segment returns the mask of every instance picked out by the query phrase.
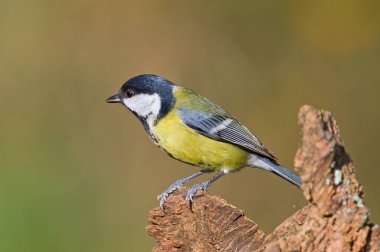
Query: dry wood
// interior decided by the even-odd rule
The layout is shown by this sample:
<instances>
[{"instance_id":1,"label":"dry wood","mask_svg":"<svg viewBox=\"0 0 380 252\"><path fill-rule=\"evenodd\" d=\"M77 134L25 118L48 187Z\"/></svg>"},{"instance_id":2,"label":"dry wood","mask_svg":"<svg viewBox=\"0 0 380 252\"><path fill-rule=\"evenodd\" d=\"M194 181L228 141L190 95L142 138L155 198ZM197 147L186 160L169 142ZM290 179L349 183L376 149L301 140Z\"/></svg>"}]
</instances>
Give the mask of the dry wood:
<instances>
[{"instance_id":1,"label":"dry wood","mask_svg":"<svg viewBox=\"0 0 380 252\"><path fill-rule=\"evenodd\" d=\"M349 156L346 152L335 120L329 112L317 110L305 104L299 111L299 124L301 128L301 142L295 158L295 166L303 181L301 188L309 204L295 213L282 223L271 234L265 235L253 221L244 216L241 210L229 204L218 196L212 196L199 191L190 212L184 202L185 188L178 190L169 197L166 204L166 214L157 208L150 211L146 231L157 240L152 251L274 251L380 251L380 226L369 223L369 213L362 199L363 194L361 186L356 178L354 166Z\"/></svg>"}]
</instances>

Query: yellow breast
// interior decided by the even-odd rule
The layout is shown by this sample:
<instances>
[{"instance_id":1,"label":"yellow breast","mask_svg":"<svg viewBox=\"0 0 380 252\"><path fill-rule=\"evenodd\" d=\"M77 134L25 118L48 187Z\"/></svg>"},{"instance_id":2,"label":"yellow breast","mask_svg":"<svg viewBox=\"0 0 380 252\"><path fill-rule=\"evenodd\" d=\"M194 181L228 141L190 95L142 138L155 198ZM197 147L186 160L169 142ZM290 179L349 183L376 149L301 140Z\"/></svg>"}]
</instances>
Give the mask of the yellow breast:
<instances>
[{"instance_id":1,"label":"yellow breast","mask_svg":"<svg viewBox=\"0 0 380 252\"><path fill-rule=\"evenodd\" d=\"M175 158L181 160L181 161L212 170L223 168L231 170L235 170L245 166L248 154L243 150L231 144L214 140L198 133L184 124L180 119L175 109L174 109L160 120L152 130L152 132L157 140L159 146Z\"/></svg>"}]
</instances>

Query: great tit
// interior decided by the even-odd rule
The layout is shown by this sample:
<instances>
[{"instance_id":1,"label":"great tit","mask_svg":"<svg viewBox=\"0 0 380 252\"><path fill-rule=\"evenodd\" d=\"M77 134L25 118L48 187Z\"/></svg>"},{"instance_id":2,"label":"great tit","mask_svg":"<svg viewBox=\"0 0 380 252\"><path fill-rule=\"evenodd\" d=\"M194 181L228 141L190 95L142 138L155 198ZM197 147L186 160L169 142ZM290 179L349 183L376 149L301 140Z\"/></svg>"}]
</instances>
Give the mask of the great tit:
<instances>
[{"instance_id":1,"label":"great tit","mask_svg":"<svg viewBox=\"0 0 380 252\"><path fill-rule=\"evenodd\" d=\"M105 100L109 103L120 103L126 107L140 120L153 143L173 158L192 165L200 167L200 171L178 180L174 183L159 196L160 209L164 210L165 201L169 194L181 187L188 181L205 173L217 171L217 174L204 182L193 186L187 191L186 203L189 207L192 202L193 197L198 190L205 190L213 182L228 173L237 171L246 166L260 168L272 172L299 187L301 183L300 177L278 164L274 156L246 127L215 103L191 90L177 85L162 77L151 74L144 74L132 78L125 82L117 93Z\"/></svg>"}]
</instances>

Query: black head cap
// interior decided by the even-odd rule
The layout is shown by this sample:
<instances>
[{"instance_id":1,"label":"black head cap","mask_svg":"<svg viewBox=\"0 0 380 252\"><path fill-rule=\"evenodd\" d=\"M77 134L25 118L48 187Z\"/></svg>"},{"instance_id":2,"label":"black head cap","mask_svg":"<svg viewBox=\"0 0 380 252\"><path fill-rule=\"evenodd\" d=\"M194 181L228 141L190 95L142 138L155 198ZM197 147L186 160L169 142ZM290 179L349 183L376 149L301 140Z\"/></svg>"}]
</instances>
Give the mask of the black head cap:
<instances>
[{"instance_id":1,"label":"black head cap","mask_svg":"<svg viewBox=\"0 0 380 252\"><path fill-rule=\"evenodd\" d=\"M164 78L157 75L151 74L142 74L144 75L139 75L132 78L126 81L121 88L121 91L125 91L128 89L134 89L135 91L139 91L139 93L146 93L150 94L155 93L160 94L170 90L171 91L174 84L168 80Z\"/></svg>"},{"instance_id":2,"label":"black head cap","mask_svg":"<svg viewBox=\"0 0 380 252\"><path fill-rule=\"evenodd\" d=\"M174 103L173 90L175 86L173 83L166 79L157 75L151 74L144 74L133 77L124 83L119 91L119 95L122 97L127 97L131 95L142 94L158 94L161 99L161 108L159 113L159 117L162 117L167 114Z\"/></svg>"}]
</instances>

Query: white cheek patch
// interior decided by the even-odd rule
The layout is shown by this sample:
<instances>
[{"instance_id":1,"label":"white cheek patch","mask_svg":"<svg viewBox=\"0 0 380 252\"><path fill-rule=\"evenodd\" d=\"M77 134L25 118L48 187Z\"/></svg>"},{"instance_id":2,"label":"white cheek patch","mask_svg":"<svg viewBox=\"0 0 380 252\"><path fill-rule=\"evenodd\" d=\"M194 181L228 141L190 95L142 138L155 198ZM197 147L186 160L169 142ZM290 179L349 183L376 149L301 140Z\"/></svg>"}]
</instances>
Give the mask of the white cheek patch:
<instances>
[{"instance_id":1,"label":"white cheek patch","mask_svg":"<svg viewBox=\"0 0 380 252\"><path fill-rule=\"evenodd\" d=\"M156 119L158 115L161 108L161 100L158 94L139 94L129 98L124 98L122 99L124 104L130 109L142 117L152 116Z\"/></svg>"}]
</instances>

